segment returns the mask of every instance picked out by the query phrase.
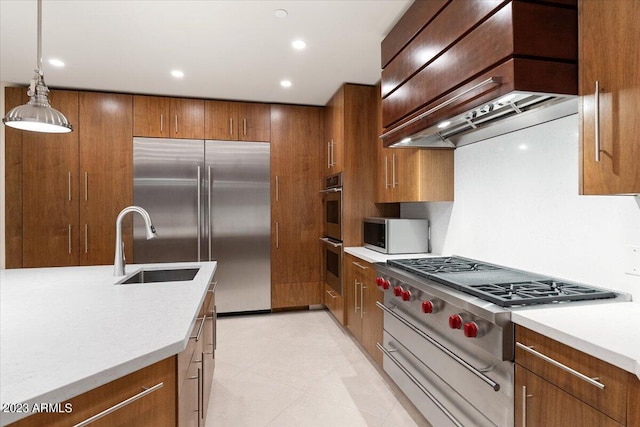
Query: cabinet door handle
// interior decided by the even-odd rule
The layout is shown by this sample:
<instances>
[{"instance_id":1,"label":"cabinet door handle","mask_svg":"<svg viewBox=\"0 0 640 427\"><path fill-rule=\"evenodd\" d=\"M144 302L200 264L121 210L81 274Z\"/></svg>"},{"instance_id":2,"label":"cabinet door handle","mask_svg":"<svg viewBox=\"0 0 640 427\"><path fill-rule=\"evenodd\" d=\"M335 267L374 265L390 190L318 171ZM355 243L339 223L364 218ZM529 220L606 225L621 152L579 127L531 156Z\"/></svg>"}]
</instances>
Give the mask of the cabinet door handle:
<instances>
[{"instance_id":1,"label":"cabinet door handle","mask_svg":"<svg viewBox=\"0 0 640 427\"><path fill-rule=\"evenodd\" d=\"M594 106L594 121L595 143L595 161L598 162L600 161L600 126L599 103L600 105L599 99L600 89L599 85L599 81L595 81Z\"/></svg>"},{"instance_id":2,"label":"cabinet door handle","mask_svg":"<svg viewBox=\"0 0 640 427\"><path fill-rule=\"evenodd\" d=\"M329 140L327 143L327 164L328 168L331 168L331 143Z\"/></svg>"},{"instance_id":3,"label":"cabinet door handle","mask_svg":"<svg viewBox=\"0 0 640 427\"><path fill-rule=\"evenodd\" d=\"M365 306L364 301L364 289L367 287L365 287L363 282L360 282L360 294L361 308L360 312L361 316L361 319L363 319L365 313L364 310Z\"/></svg>"},{"instance_id":4,"label":"cabinet door handle","mask_svg":"<svg viewBox=\"0 0 640 427\"><path fill-rule=\"evenodd\" d=\"M354 279L354 313L358 314L357 313L359 308L358 303L357 291L358 285L359 283L357 279Z\"/></svg>"},{"instance_id":5,"label":"cabinet door handle","mask_svg":"<svg viewBox=\"0 0 640 427\"><path fill-rule=\"evenodd\" d=\"M195 339L196 341L196 342L200 340L202 331L207 317L205 314L205 316L197 320L201 320L201 322L197 332L195 336L191 336L190 339Z\"/></svg>"},{"instance_id":6,"label":"cabinet door handle","mask_svg":"<svg viewBox=\"0 0 640 427\"><path fill-rule=\"evenodd\" d=\"M74 425L73 427L83 427L98 420L99 419L124 407L145 396L154 392L163 387L164 383L161 382L149 388L143 387L143 391L101 412L79 423Z\"/></svg>"},{"instance_id":7,"label":"cabinet door handle","mask_svg":"<svg viewBox=\"0 0 640 427\"><path fill-rule=\"evenodd\" d=\"M229 134L232 135L233 135L233 118L230 118L229 121Z\"/></svg>"},{"instance_id":8,"label":"cabinet door handle","mask_svg":"<svg viewBox=\"0 0 640 427\"><path fill-rule=\"evenodd\" d=\"M385 189L388 189L389 185L388 180L388 156L385 156Z\"/></svg>"},{"instance_id":9,"label":"cabinet door handle","mask_svg":"<svg viewBox=\"0 0 640 427\"><path fill-rule=\"evenodd\" d=\"M175 114L175 133L178 134L178 116L179 115Z\"/></svg>"},{"instance_id":10,"label":"cabinet door handle","mask_svg":"<svg viewBox=\"0 0 640 427\"><path fill-rule=\"evenodd\" d=\"M396 180L396 156L394 153L392 156L392 188L395 188L398 184Z\"/></svg>"},{"instance_id":11,"label":"cabinet door handle","mask_svg":"<svg viewBox=\"0 0 640 427\"><path fill-rule=\"evenodd\" d=\"M243 118L243 135L246 136L247 132L247 123L246 118Z\"/></svg>"},{"instance_id":12,"label":"cabinet door handle","mask_svg":"<svg viewBox=\"0 0 640 427\"><path fill-rule=\"evenodd\" d=\"M595 380L600 378L592 378L569 367L535 350L531 346L527 346L519 342L516 342L516 346L530 353L555 366L571 374L596 387L602 390L605 388L605 385Z\"/></svg>"},{"instance_id":13,"label":"cabinet door handle","mask_svg":"<svg viewBox=\"0 0 640 427\"><path fill-rule=\"evenodd\" d=\"M331 165L332 167L336 165L335 156L335 142L332 138L331 143Z\"/></svg>"},{"instance_id":14,"label":"cabinet door handle","mask_svg":"<svg viewBox=\"0 0 640 427\"><path fill-rule=\"evenodd\" d=\"M164 129L164 125L163 114L160 114L160 132L163 133Z\"/></svg>"},{"instance_id":15,"label":"cabinet door handle","mask_svg":"<svg viewBox=\"0 0 640 427\"><path fill-rule=\"evenodd\" d=\"M84 238L85 248L85 254L89 253L88 252L88 224L85 224L84 230L84 234L85 240Z\"/></svg>"},{"instance_id":16,"label":"cabinet door handle","mask_svg":"<svg viewBox=\"0 0 640 427\"><path fill-rule=\"evenodd\" d=\"M68 254L71 255L72 253L72 226L70 223L68 226Z\"/></svg>"},{"instance_id":17,"label":"cabinet door handle","mask_svg":"<svg viewBox=\"0 0 640 427\"><path fill-rule=\"evenodd\" d=\"M522 427L526 427L527 421L526 415L527 411L527 398L534 397L531 395L527 394L527 390L525 385L523 385L522 388Z\"/></svg>"},{"instance_id":18,"label":"cabinet door handle","mask_svg":"<svg viewBox=\"0 0 640 427\"><path fill-rule=\"evenodd\" d=\"M84 175L84 186L85 190L84 193L85 201L88 201L88 172L85 172Z\"/></svg>"},{"instance_id":19,"label":"cabinet door handle","mask_svg":"<svg viewBox=\"0 0 640 427\"><path fill-rule=\"evenodd\" d=\"M279 249L279 223L277 220L275 224L276 228L276 249Z\"/></svg>"},{"instance_id":20,"label":"cabinet door handle","mask_svg":"<svg viewBox=\"0 0 640 427\"><path fill-rule=\"evenodd\" d=\"M275 198L276 202L279 202L279 178L276 174L275 179Z\"/></svg>"},{"instance_id":21,"label":"cabinet door handle","mask_svg":"<svg viewBox=\"0 0 640 427\"><path fill-rule=\"evenodd\" d=\"M68 201L72 201L72 183L71 185L72 173L70 172L68 172Z\"/></svg>"},{"instance_id":22,"label":"cabinet door handle","mask_svg":"<svg viewBox=\"0 0 640 427\"><path fill-rule=\"evenodd\" d=\"M353 261L355 262L352 263L361 269L366 270L369 268L366 266L364 266L358 262Z\"/></svg>"}]
</instances>

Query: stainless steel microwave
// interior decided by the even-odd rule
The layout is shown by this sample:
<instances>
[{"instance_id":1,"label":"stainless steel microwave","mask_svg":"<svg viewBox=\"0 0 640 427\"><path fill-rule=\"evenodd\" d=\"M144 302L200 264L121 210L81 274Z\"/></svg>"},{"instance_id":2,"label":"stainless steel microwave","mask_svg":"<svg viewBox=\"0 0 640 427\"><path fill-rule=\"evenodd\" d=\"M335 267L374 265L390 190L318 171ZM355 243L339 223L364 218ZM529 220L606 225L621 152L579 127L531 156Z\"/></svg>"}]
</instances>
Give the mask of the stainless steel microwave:
<instances>
[{"instance_id":1,"label":"stainless steel microwave","mask_svg":"<svg viewBox=\"0 0 640 427\"><path fill-rule=\"evenodd\" d=\"M429 221L425 219L380 218L379 218L365 218L363 221L363 231L364 247L387 254L420 253L430 252L430 234Z\"/></svg>"}]
</instances>

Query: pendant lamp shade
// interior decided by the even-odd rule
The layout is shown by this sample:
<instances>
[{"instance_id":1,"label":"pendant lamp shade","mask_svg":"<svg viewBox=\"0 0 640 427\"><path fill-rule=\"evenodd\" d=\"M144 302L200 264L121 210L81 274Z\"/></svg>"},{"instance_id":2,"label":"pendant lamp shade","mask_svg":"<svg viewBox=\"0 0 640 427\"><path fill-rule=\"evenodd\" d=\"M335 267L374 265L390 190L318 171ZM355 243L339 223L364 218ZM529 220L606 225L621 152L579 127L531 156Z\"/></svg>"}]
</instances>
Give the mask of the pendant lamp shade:
<instances>
[{"instance_id":1,"label":"pendant lamp shade","mask_svg":"<svg viewBox=\"0 0 640 427\"><path fill-rule=\"evenodd\" d=\"M38 0L38 67L32 80L27 94L30 96L30 100L27 104L13 108L7 114L2 120L5 125L22 130L51 133L65 133L73 131L72 126L63 114L50 106L48 98L49 90L44 81L44 77L42 69L42 33L41 28L42 0Z\"/></svg>"}]
</instances>

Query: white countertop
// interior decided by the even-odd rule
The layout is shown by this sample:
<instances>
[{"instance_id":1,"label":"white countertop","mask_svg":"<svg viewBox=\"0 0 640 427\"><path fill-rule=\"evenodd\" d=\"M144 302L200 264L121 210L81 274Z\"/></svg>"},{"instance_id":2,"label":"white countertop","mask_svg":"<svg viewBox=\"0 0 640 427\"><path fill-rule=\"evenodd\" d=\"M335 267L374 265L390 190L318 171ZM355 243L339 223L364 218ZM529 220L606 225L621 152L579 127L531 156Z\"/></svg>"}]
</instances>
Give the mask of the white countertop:
<instances>
[{"instance_id":1,"label":"white countertop","mask_svg":"<svg viewBox=\"0 0 640 427\"><path fill-rule=\"evenodd\" d=\"M0 270L0 403L5 404L27 403L32 407L34 403L59 403L176 354L185 349L200 307L217 266L217 262L175 263L126 266L126 273L130 274L142 267L156 268L201 267L193 281L119 285L113 285L123 277L113 277L113 266L102 266ZM29 414L1 412L0 425L6 425Z\"/></svg>"},{"instance_id":2,"label":"white countertop","mask_svg":"<svg viewBox=\"0 0 640 427\"><path fill-rule=\"evenodd\" d=\"M570 346L634 374L640 379L640 304L633 302L614 302L599 304L580 305L561 307L557 306L537 309L517 310L512 313L512 321L520 325Z\"/></svg>"},{"instance_id":3,"label":"white countertop","mask_svg":"<svg viewBox=\"0 0 640 427\"><path fill-rule=\"evenodd\" d=\"M390 255L378 252L362 247L345 247L344 251L361 259L370 263L381 262L385 262L390 259L397 259L420 258L440 257L440 254L426 253L397 254Z\"/></svg>"}]
</instances>

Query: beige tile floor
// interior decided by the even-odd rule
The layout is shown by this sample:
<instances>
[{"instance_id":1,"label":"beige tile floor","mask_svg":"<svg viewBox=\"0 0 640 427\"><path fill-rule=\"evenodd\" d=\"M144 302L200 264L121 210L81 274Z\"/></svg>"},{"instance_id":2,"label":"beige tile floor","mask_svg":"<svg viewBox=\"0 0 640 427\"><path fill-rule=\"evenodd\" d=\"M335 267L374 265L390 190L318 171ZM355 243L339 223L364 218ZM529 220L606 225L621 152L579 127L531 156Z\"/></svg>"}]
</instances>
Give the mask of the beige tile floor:
<instances>
[{"instance_id":1,"label":"beige tile floor","mask_svg":"<svg viewBox=\"0 0 640 427\"><path fill-rule=\"evenodd\" d=\"M206 426L211 427L343 427L373 426L386 427L420 427L429 425L391 381L385 378L385 374L376 368L349 334L338 325L327 311L313 310L272 314L222 317L217 320L218 333L215 375Z\"/></svg>"}]
</instances>

